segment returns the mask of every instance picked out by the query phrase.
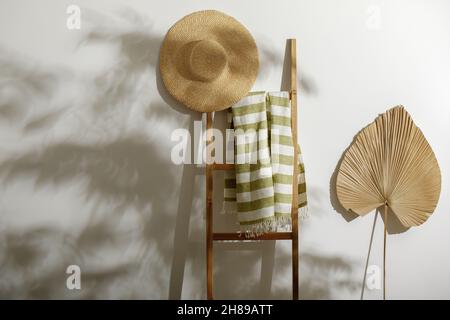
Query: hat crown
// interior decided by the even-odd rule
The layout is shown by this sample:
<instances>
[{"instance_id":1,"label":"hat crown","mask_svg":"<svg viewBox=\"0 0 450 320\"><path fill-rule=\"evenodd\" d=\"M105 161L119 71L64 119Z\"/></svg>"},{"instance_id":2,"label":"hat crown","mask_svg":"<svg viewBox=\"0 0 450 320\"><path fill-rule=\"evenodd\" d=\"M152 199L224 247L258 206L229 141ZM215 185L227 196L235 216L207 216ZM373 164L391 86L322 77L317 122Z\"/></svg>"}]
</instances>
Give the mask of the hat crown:
<instances>
[{"instance_id":1,"label":"hat crown","mask_svg":"<svg viewBox=\"0 0 450 320\"><path fill-rule=\"evenodd\" d=\"M166 35L160 49L159 63L161 78L168 92L178 101L194 111L205 112L219 111L228 108L247 95L255 81L259 67L258 51L255 40L247 29L238 21L232 17L216 10L204 10L195 12L184 17L171 26Z\"/></svg>"},{"instance_id":2,"label":"hat crown","mask_svg":"<svg viewBox=\"0 0 450 320\"><path fill-rule=\"evenodd\" d=\"M206 40L200 40L193 42L189 54L189 70L196 80L199 80L205 82L211 82L220 76L223 72L227 64L227 55L223 46L214 40L204 39Z\"/></svg>"}]
</instances>

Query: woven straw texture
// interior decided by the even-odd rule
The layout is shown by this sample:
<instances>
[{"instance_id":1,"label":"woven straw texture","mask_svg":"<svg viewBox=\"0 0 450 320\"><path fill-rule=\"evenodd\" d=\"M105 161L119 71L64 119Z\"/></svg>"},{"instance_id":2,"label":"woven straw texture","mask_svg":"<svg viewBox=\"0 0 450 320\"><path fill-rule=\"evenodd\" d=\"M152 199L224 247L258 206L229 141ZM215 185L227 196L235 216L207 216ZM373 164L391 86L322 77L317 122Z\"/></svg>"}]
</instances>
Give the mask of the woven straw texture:
<instances>
[{"instance_id":1,"label":"woven straw texture","mask_svg":"<svg viewBox=\"0 0 450 320\"><path fill-rule=\"evenodd\" d=\"M160 69L163 82L170 94L187 107L195 111L204 112L220 111L229 107L245 96L249 92L255 81L259 67L258 52L256 44L252 36L245 27L233 18L218 11L207 10L193 13L181 19L170 28L163 42L160 52Z\"/></svg>"},{"instance_id":2,"label":"woven straw texture","mask_svg":"<svg viewBox=\"0 0 450 320\"><path fill-rule=\"evenodd\" d=\"M340 166L337 177L337 196L344 208L352 211L359 215L364 215L386 203L405 227L417 226L425 222L435 209L439 198L441 186L441 175L437 160L431 148L421 131L413 122L410 116L402 106L398 106L381 115L372 123L360 132L353 143L346 152Z\"/></svg>"}]
</instances>

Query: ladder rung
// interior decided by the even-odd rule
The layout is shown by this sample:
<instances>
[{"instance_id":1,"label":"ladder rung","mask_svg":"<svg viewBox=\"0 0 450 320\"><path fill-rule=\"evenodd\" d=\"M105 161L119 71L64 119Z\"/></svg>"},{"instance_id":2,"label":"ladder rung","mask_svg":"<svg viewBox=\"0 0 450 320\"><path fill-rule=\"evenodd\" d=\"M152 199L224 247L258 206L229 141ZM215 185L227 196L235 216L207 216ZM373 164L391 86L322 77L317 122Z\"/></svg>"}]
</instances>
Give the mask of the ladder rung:
<instances>
[{"instance_id":1,"label":"ladder rung","mask_svg":"<svg viewBox=\"0 0 450 320\"><path fill-rule=\"evenodd\" d=\"M213 165L213 170L230 170L234 169L234 164L213 164L212 167Z\"/></svg>"},{"instance_id":2,"label":"ladder rung","mask_svg":"<svg viewBox=\"0 0 450 320\"><path fill-rule=\"evenodd\" d=\"M213 233L213 241L230 241L234 240L241 241L267 240L292 240L292 232L272 232L263 234L253 237L245 237L245 233Z\"/></svg>"}]
</instances>

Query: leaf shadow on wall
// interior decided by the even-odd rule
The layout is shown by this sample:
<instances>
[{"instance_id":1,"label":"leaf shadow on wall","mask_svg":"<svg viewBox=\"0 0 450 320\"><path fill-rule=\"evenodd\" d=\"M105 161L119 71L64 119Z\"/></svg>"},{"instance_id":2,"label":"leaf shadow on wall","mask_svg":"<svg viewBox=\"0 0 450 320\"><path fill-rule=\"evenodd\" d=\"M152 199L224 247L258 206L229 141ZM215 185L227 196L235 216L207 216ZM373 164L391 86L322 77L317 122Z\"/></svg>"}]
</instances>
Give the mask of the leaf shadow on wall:
<instances>
[{"instance_id":1,"label":"leaf shadow on wall","mask_svg":"<svg viewBox=\"0 0 450 320\"><path fill-rule=\"evenodd\" d=\"M115 281L120 281L120 275L132 276L139 262L141 272L147 271L149 275L153 272L145 269L148 261L157 257L170 264L171 241L170 236L174 219L167 209L167 195L174 195L174 178L171 174L167 163L152 151L152 146L140 137L129 137L103 146L82 146L74 144L59 144L38 152L31 152L3 163L0 167L4 185L19 177L35 177L35 188L41 188L45 185L50 185L56 189L69 185L74 180L81 177L86 181L83 201L98 203L100 208L93 210L92 216L81 232L73 237L72 246L79 255L71 257L73 263L79 264L83 271L83 280L92 290L83 290L84 298L100 296L105 293L99 287ZM122 261L116 264L102 264L98 267L93 266L89 259L96 260L96 256L103 256L100 252L117 248L128 249L127 240L131 246L136 239L131 233L137 233L141 237L136 245L141 246L135 256L142 255L142 259L137 261ZM22 246L12 246L17 250L31 251L34 244L28 245L28 239L43 241L53 233L58 234L62 231L46 229L34 230L21 234ZM141 213L138 219L142 228L121 231L119 226L130 206ZM46 287L50 295L51 289L66 284L57 277L52 281L52 274L46 279L40 279L39 286ZM153 289L164 290L166 280L153 277L151 280ZM108 214L103 214L100 204L105 202L113 204ZM7 235L4 247L8 248L9 243L15 244L14 235ZM63 246L60 252L63 257L67 251ZM62 269L68 259L58 263ZM50 296L35 296L42 299ZM29 264L24 264L23 268L29 268ZM19 267L14 273L21 272ZM147 170L150 166L155 170ZM121 270L119 274L113 270Z\"/></svg>"},{"instance_id":2,"label":"leaf shadow on wall","mask_svg":"<svg viewBox=\"0 0 450 320\"><path fill-rule=\"evenodd\" d=\"M175 222L168 199L177 197L176 179L169 157L157 152L160 144L143 132L134 132L123 125L117 130L116 125L127 119L131 111L123 106L150 106L149 96L134 96L135 91L129 89L147 83L151 76L150 70L155 68L160 37L128 21L132 28L115 29L101 28L88 34L82 45L107 42L121 47L114 68L89 80L87 86L94 86L94 93L86 99L90 102L88 110L80 116L82 130L61 141L53 140L10 154L0 165L0 172L3 188L23 179L33 179L35 189L62 189L82 181L81 203L92 205L92 211L81 229L67 230L51 226L2 230L0 296L4 298L57 298L68 297L91 298L159 298L167 289L167 277L160 271L171 262L173 226ZM21 61L2 53L2 67L7 66L9 84L23 95L18 101L23 110L15 111L16 97L1 102L2 121L21 120L16 122L23 137L41 138L38 133L51 131L61 118L72 112L78 116L84 100L64 101L66 109L52 110L56 115L46 117L52 121L40 121L38 126L27 123L29 114L40 112L32 107L35 100L51 101L60 89L59 84L81 80L69 70L45 68L37 69L34 64L22 66ZM79 264L82 270L83 288L79 293L68 291L65 287L65 270L68 264ZM145 116L149 123L169 121L172 113L169 108L155 108ZM88 141L78 141L86 131L92 131ZM122 225L128 219L136 220L126 228ZM53 252L51 260L43 261L49 251ZM139 214L129 217L129 211ZM130 19L135 13L128 11ZM107 117L111 122L102 122Z\"/></svg>"},{"instance_id":3,"label":"leaf shadow on wall","mask_svg":"<svg viewBox=\"0 0 450 320\"><path fill-rule=\"evenodd\" d=\"M8 80L9 94L0 101L0 122L14 125L20 139L42 142L58 126L65 126L65 121L75 118L79 122L76 130L61 139L50 138L36 147L27 146L4 157L0 164L0 176L3 188L23 180L32 180L36 190L45 189L56 192L82 182L79 198L81 203L91 207L85 221L80 222L81 226L67 229L51 225L5 229L0 234L0 298L123 298L181 298L186 271L185 265L190 265L193 280L188 297L205 298L205 250L203 237L195 238L204 231L203 220L197 216L203 209L203 194L192 186L196 177L203 174L195 165L184 165L181 180L167 154L160 152L161 143L145 132L129 130L127 124L133 111L143 107L145 120L152 124L170 122L175 111L190 115L189 123L182 123L193 135L192 122L199 119L199 115L179 105L165 92L158 74L158 53L162 37L151 32L145 19L129 9L119 16L124 20L111 22L100 13L90 12L94 26L80 45L111 44L119 48L114 66L109 70L92 78L81 77L70 70L26 64L2 51L1 67ZM290 273L290 252L279 252L280 258L275 261L275 242L244 246L237 255L229 255L226 248L217 250L215 275L217 298L290 298L291 286L281 288L272 286L273 266L278 264L284 273ZM304 250L301 264L324 270L348 269L342 261ZM318 290L311 284L315 281L313 274L304 273L301 280L310 285L301 286L301 295L306 298L325 298L330 296L333 283L325 279ZM69 264L79 264L82 270L82 291L67 291L65 285L65 270ZM239 273L241 279L251 279L255 270L261 270L259 281L244 287L236 287L231 280ZM146 91L156 72L157 87L164 104ZM75 82L78 89L75 96L64 97L64 87ZM276 54L264 49L269 59L263 63L275 64ZM175 213L172 199L179 199ZM166 273L169 265L172 272ZM103 18L105 23L97 25Z\"/></svg>"}]
</instances>

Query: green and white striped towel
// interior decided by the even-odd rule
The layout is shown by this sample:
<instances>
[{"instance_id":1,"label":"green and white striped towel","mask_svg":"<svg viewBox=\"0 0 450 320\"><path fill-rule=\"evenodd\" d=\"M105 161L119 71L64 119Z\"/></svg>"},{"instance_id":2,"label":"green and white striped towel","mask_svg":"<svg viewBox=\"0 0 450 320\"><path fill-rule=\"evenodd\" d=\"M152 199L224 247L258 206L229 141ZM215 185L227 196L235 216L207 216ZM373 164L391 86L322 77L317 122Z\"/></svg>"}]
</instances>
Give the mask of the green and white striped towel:
<instances>
[{"instance_id":1,"label":"green and white striped towel","mask_svg":"<svg viewBox=\"0 0 450 320\"><path fill-rule=\"evenodd\" d=\"M285 229L290 227L292 203L293 159L293 145L291 127L291 106L288 92L257 92L251 93L229 109L228 118L230 128L234 128L235 171L225 171L224 212L237 212L239 223L242 231L250 235L276 231L279 227ZM307 217L307 202L304 166L299 148L298 163L298 193L299 213L301 218Z\"/></svg>"}]
</instances>

